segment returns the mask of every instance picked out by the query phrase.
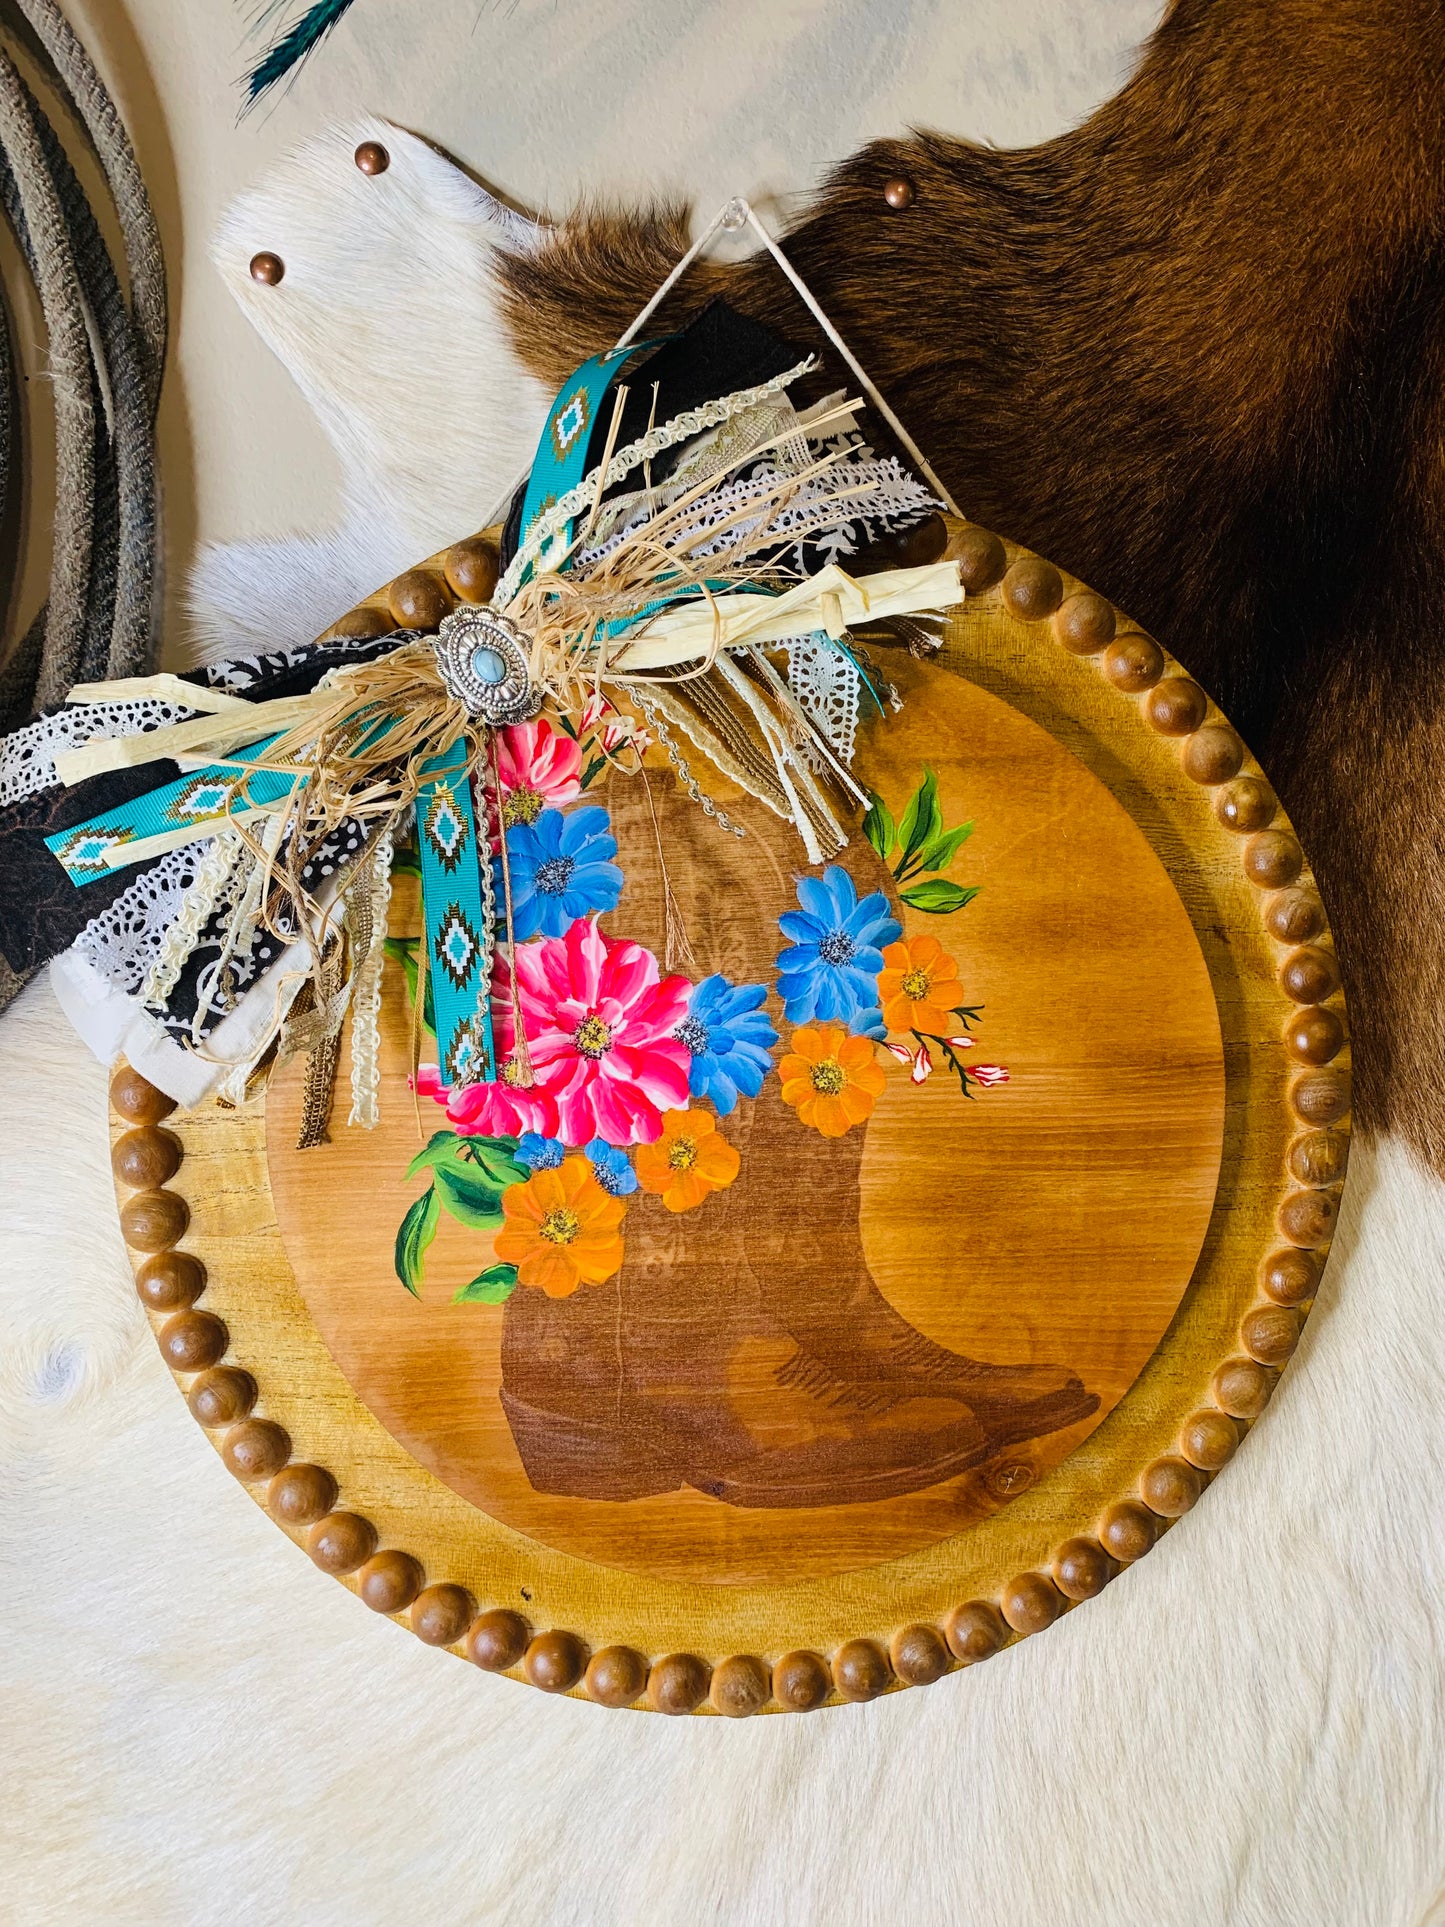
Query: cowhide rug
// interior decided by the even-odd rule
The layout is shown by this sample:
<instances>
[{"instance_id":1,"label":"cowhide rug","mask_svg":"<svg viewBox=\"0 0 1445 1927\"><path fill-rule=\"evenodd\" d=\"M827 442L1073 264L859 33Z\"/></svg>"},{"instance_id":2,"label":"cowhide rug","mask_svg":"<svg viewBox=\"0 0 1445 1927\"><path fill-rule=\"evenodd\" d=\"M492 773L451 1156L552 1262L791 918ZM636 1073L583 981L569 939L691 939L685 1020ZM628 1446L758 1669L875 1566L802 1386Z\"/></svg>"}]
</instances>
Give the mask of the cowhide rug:
<instances>
[{"instance_id":1,"label":"cowhide rug","mask_svg":"<svg viewBox=\"0 0 1445 1927\"><path fill-rule=\"evenodd\" d=\"M313 1570L222 1470L157 1358L116 1232L104 1127L105 1082L37 982L0 1025L0 1131L7 1149L0 1209L0 1469L6 1565L0 1644L1 1917L31 1927L80 1921L162 1927L231 1918L280 1927L366 1927L409 1915L447 1927L477 1923L1009 1923L1011 1927L1421 1927L1445 1921L1445 1334L1437 1305L1445 1254L1445 1190L1397 1141L1357 1142L1330 1274L1293 1365L1239 1458L1149 1557L1048 1633L933 1687L808 1717L676 1722L557 1701L430 1651ZM529 450L544 391L512 361L499 315L493 247L524 232L460 172L398 128L339 128L240 203L217 247L222 271L327 424L352 485L347 525L331 538L212 553L194 585L200 626L209 645L307 637L376 581L476 524ZM285 255L289 299L268 306L244 266L261 244ZM369 134L391 149L388 195L367 192L350 153Z\"/></svg>"}]
</instances>

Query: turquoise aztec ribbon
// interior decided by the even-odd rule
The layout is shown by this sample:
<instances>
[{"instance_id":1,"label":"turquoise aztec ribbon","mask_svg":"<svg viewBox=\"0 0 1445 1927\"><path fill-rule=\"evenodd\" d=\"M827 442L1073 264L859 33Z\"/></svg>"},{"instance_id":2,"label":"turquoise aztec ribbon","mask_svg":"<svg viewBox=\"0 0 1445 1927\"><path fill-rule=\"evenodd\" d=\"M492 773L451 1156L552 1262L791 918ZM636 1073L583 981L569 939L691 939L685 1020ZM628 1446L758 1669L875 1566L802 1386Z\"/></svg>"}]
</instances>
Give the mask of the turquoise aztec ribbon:
<instances>
[{"instance_id":1,"label":"turquoise aztec ribbon","mask_svg":"<svg viewBox=\"0 0 1445 1927\"><path fill-rule=\"evenodd\" d=\"M553 403L539 440L528 480L521 516L521 540L536 519L583 479L592 432L605 400L629 359L658 346L669 337L661 337L597 355L579 366L563 385ZM574 522L567 522L546 545L533 566L546 566L549 557L565 549L570 541Z\"/></svg>"},{"instance_id":2,"label":"turquoise aztec ribbon","mask_svg":"<svg viewBox=\"0 0 1445 1927\"><path fill-rule=\"evenodd\" d=\"M44 841L77 887L109 875L117 865L107 860L111 852L131 843L184 826L193 827L198 838L220 828L244 775L234 767L260 757L278 738L274 734L237 752L230 763L211 765L88 820L74 828L45 837ZM301 779L299 775L262 770L249 774L246 807L263 806L283 800Z\"/></svg>"},{"instance_id":3,"label":"turquoise aztec ribbon","mask_svg":"<svg viewBox=\"0 0 1445 1927\"><path fill-rule=\"evenodd\" d=\"M465 768L466 744L460 737L447 753L430 761L415 804L423 899L423 938L432 985L441 1084L446 1089L463 1076L467 1082L490 1081L497 1075L487 963L492 950L487 909L483 901L481 864L491 865L491 849L480 847L470 782L457 774Z\"/></svg>"}]
</instances>

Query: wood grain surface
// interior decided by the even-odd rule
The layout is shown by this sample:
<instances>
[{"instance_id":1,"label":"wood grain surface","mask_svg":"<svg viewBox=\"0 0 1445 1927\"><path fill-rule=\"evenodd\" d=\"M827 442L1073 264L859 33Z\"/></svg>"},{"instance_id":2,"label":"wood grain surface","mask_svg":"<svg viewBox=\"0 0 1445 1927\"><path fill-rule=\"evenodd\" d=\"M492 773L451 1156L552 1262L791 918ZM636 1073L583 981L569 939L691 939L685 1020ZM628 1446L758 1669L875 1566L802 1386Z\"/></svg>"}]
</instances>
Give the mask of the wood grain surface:
<instances>
[{"instance_id":1,"label":"wood grain surface","mask_svg":"<svg viewBox=\"0 0 1445 1927\"><path fill-rule=\"evenodd\" d=\"M867 1125L832 1143L805 1129L769 1086L723 1126L744 1157L737 1182L684 1219L638 1193L625 1218L627 1261L618 1277L559 1301L521 1289L503 1307L450 1302L491 1258L490 1238L446 1218L428 1257L424 1298L403 1291L391 1263L396 1226L428 1178L403 1175L440 1111L418 1120L406 1090L410 1010L399 964L384 985L383 1123L374 1133L334 1128L330 1145L296 1150L303 1068L296 1061L272 1084L267 1156L281 1234L311 1315L347 1380L398 1441L477 1507L551 1546L636 1572L725 1584L781 1582L874 1564L957 1532L1028 1488L1105 1418L1153 1352L1187 1288L1213 1207L1223 1137L1224 1077L1219 1022L1199 942L1165 869L1127 813L1080 761L1016 709L961 677L898 653L885 663L905 699L902 714L864 726L855 768L898 812L931 768L945 824L976 823L953 867L980 895L948 916L910 909L861 835L846 854L859 888L891 893L906 934L936 936L959 960L964 1001L982 1007L975 1058L1008 1063L1010 1083L969 1101L944 1067L919 1088L897 1064ZM673 783L664 765L653 787L669 869L697 961L691 975L769 982L803 854L790 827L724 784L713 791L748 837L726 837ZM639 781L615 775L604 792L629 885L604 927L663 951L663 907L649 813ZM392 927L416 932L415 888L403 878Z\"/></svg>"},{"instance_id":2,"label":"wood grain surface","mask_svg":"<svg viewBox=\"0 0 1445 1927\"><path fill-rule=\"evenodd\" d=\"M1349 1050L1330 937L1307 863L1263 775L1215 708L1155 643L1052 565L970 525L949 531L970 597L949 628L940 670L917 671L899 731L925 728L918 686L938 682L953 725L939 773L978 828L957 874L984 886L948 941L984 1010L979 1033L1015 1082L978 1100L957 1132L919 1157L909 1092L886 1090L858 1166L857 1242L884 1321L902 1320L923 1345L1001 1365L1061 1364L1102 1399L1071 1452L1065 1431L1027 1442L1025 1477L958 1529L934 1530L950 1480L834 1511L867 1520L877 1539L836 1529L816 1506L791 1504L771 1544L768 1508L726 1502L677 1482L642 1501L662 1515L725 1522L716 1561L691 1555L670 1525L630 1547L614 1531L579 1551L597 1504L570 1496L519 1526L493 1491L486 1510L453 1484L477 1475L478 1444L398 1435L425 1420L426 1397L380 1418L381 1387L412 1382L394 1353L404 1331L462 1424L475 1424L506 1359L462 1351L492 1314L446 1303L447 1253L420 1305L384 1299L370 1259L355 1269L350 1307L329 1259L299 1277L272 1199L265 1106L176 1117L127 1071L112 1086L122 1220L162 1350L227 1465L322 1567L435 1643L545 1688L667 1711L803 1708L921 1682L1047 1627L1151 1546L1222 1475L1293 1349L1325 1261L1348 1144ZM398 1169L392 1155L332 1147L311 1177L278 1152L275 1179L292 1243L346 1217L321 1173L353 1158L354 1239ZM1208 1219L1183 1296L1177 1269L1194 1214ZM1012 792L1026 741L1032 741L1033 806ZM383 1129L407 1145L404 1104L389 1104ZM1106 908L1079 881L1102 866L1110 888ZM958 1263L958 1295L929 1290L929 1280ZM989 1287L990 1277L1011 1277L1026 1312ZM273 1095L278 1133L293 1099L282 1082ZM384 590L355 624L385 624Z\"/></svg>"}]
</instances>

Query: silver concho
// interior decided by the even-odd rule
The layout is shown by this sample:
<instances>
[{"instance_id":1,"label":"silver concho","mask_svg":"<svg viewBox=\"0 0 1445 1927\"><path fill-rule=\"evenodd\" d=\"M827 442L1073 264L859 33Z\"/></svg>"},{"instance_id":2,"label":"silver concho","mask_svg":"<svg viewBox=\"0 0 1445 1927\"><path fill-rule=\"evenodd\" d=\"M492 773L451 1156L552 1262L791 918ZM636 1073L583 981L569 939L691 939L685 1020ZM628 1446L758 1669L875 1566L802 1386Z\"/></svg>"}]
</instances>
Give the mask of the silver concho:
<instances>
[{"instance_id":1,"label":"silver concho","mask_svg":"<svg viewBox=\"0 0 1445 1927\"><path fill-rule=\"evenodd\" d=\"M473 605L459 608L443 620L434 641L439 672L449 692L462 703L470 715L495 726L529 720L541 707L542 692L532 687L527 664L528 647L525 633L502 612Z\"/></svg>"}]
</instances>

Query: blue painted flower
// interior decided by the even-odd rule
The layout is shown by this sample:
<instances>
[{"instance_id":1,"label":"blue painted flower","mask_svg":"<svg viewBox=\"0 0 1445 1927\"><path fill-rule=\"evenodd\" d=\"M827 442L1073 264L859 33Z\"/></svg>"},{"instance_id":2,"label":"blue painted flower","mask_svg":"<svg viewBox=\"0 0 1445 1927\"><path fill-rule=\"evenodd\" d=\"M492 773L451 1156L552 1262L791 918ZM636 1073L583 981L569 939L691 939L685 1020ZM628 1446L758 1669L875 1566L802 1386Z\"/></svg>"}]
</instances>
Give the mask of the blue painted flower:
<instances>
[{"instance_id":1,"label":"blue painted flower","mask_svg":"<svg viewBox=\"0 0 1445 1927\"><path fill-rule=\"evenodd\" d=\"M611 1146L602 1137L595 1137L585 1146L583 1154L592 1164L594 1176L603 1190L616 1197L626 1197L637 1190L639 1181L625 1149Z\"/></svg>"},{"instance_id":2,"label":"blue painted flower","mask_svg":"<svg viewBox=\"0 0 1445 1927\"><path fill-rule=\"evenodd\" d=\"M790 1023L841 1022L854 1033L880 1038L886 1034L879 1005L877 980L883 966L882 947L899 939L903 933L882 891L858 898L852 877L841 866L829 865L821 878L802 876L796 884L801 910L785 912L779 920L781 930L793 942L779 954L779 991Z\"/></svg>"},{"instance_id":3,"label":"blue painted flower","mask_svg":"<svg viewBox=\"0 0 1445 1927\"><path fill-rule=\"evenodd\" d=\"M560 1139L548 1137L536 1132L527 1132L519 1137L514 1155L515 1160L534 1171L560 1167L566 1155L566 1148Z\"/></svg>"},{"instance_id":4,"label":"blue painted flower","mask_svg":"<svg viewBox=\"0 0 1445 1927\"><path fill-rule=\"evenodd\" d=\"M538 936L561 938L574 921L616 909L624 883L623 873L614 860L618 851L604 808L589 806L565 812L545 808L532 823L516 822L507 831L507 849L510 868L514 932L518 941ZM502 875L499 857L494 863L495 884L500 901Z\"/></svg>"},{"instance_id":5,"label":"blue painted flower","mask_svg":"<svg viewBox=\"0 0 1445 1927\"><path fill-rule=\"evenodd\" d=\"M693 989L687 1015L674 1033L692 1052L689 1078L691 1094L710 1099L721 1117L731 1114L740 1094L756 1098L772 1063L771 1051L778 1041L778 1032L763 1007L767 990L760 984L733 986L721 975L713 974Z\"/></svg>"}]
</instances>

